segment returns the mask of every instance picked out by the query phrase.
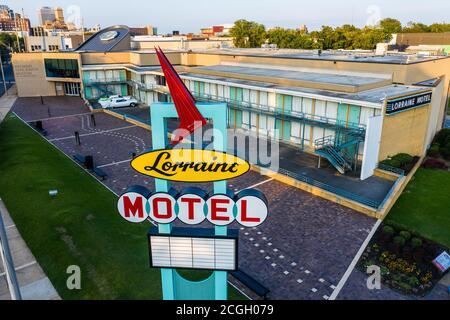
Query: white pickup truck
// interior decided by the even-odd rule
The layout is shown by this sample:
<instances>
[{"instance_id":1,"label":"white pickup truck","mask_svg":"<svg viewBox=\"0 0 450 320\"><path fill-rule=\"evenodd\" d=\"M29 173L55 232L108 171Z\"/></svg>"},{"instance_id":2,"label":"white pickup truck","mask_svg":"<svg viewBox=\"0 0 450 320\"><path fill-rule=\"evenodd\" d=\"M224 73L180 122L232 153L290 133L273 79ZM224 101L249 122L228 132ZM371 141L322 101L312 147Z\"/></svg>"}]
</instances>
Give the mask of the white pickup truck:
<instances>
[{"instance_id":1,"label":"white pickup truck","mask_svg":"<svg viewBox=\"0 0 450 320\"><path fill-rule=\"evenodd\" d=\"M107 98L103 98L99 99L99 103L102 107L104 109L110 108L129 107L134 107L138 105L138 101L133 97L132 96L128 96L112 95L114 96L110 96Z\"/></svg>"}]
</instances>

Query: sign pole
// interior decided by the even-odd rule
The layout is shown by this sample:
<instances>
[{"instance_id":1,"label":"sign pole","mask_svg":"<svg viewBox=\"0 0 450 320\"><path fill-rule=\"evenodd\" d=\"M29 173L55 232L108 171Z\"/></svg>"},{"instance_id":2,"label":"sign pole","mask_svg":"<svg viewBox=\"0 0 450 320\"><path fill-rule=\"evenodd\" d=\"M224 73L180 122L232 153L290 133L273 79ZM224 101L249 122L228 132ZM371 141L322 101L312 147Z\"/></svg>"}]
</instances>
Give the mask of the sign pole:
<instances>
[{"instance_id":1,"label":"sign pole","mask_svg":"<svg viewBox=\"0 0 450 320\"><path fill-rule=\"evenodd\" d=\"M168 144L167 131L167 120L163 116L155 114L156 108L151 108L152 112L151 119L159 118L163 121L152 121L152 141L153 149L162 149L166 148ZM175 300L174 283L174 278L173 269L165 268L161 268L161 276L163 296L163 300ZM157 192L167 192L170 188L168 180L155 179L155 188ZM170 224L158 224L159 233L166 234L171 234L172 225Z\"/></svg>"},{"instance_id":2,"label":"sign pole","mask_svg":"<svg viewBox=\"0 0 450 320\"><path fill-rule=\"evenodd\" d=\"M214 147L216 151L227 152L227 108L221 108L220 112L222 113L221 115L216 117L214 124L214 128L218 130L222 135L222 139L214 139ZM227 300L228 297L227 274L229 274L225 271L214 271L215 287L215 300ZM225 181L214 182L214 190L215 194L226 194L227 182ZM215 235L227 235L227 226L215 226Z\"/></svg>"}]
</instances>

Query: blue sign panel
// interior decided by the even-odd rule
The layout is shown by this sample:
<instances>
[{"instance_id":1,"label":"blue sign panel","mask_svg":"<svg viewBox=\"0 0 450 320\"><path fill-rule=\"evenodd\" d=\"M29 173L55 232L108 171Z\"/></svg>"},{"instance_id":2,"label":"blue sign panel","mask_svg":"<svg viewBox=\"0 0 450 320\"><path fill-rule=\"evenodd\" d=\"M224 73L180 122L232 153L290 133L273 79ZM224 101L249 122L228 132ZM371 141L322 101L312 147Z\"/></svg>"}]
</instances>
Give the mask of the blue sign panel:
<instances>
[{"instance_id":1,"label":"blue sign panel","mask_svg":"<svg viewBox=\"0 0 450 320\"><path fill-rule=\"evenodd\" d=\"M420 94L387 101L386 111L386 115L391 115L400 112L412 109L418 107L426 105L431 103L432 93L430 92Z\"/></svg>"}]
</instances>

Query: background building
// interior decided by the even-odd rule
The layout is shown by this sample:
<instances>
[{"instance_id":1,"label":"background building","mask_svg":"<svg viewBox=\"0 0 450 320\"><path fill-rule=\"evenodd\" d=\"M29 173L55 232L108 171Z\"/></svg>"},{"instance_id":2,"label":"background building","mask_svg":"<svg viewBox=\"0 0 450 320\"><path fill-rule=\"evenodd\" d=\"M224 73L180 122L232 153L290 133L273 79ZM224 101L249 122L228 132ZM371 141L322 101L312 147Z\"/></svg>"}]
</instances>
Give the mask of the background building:
<instances>
[{"instance_id":1,"label":"background building","mask_svg":"<svg viewBox=\"0 0 450 320\"><path fill-rule=\"evenodd\" d=\"M130 32L132 36L154 36L158 34L158 30L157 28L150 25L148 25L144 27L132 27L130 28Z\"/></svg>"},{"instance_id":2,"label":"background building","mask_svg":"<svg viewBox=\"0 0 450 320\"><path fill-rule=\"evenodd\" d=\"M0 13L0 31L13 32L19 31L22 32L29 32L31 25L29 19L25 17L18 13L13 13L13 10L3 9Z\"/></svg>"},{"instance_id":3,"label":"background building","mask_svg":"<svg viewBox=\"0 0 450 320\"><path fill-rule=\"evenodd\" d=\"M48 7L43 7L38 10L38 19L41 26L45 25L46 22L54 22L56 19L55 12L52 8Z\"/></svg>"},{"instance_id":4,"label":"background building","mask_svg":"<svg viewBox=\"0 0 450 320\"><path fill-rule=\"evenodd\" d=\"M38 10L38 16L41 26L48 30L61 30L65 31L69 29L64 19L63 9L60 7L53 8L47 7L43 7Z\"/></svg>"},{"instance_id":5,"label":"background building","mask_svg":"<svg viewBox=\"0 0 450 320\"><path fill-rule=\"evenodd\" d=\"M207 37L205 38L214 37L229 36L231 28L235 25L233 24L223 24L221 25L215 25L210 27L202 28L200 31L202 36Z\"/></svg>"}]
</instances>

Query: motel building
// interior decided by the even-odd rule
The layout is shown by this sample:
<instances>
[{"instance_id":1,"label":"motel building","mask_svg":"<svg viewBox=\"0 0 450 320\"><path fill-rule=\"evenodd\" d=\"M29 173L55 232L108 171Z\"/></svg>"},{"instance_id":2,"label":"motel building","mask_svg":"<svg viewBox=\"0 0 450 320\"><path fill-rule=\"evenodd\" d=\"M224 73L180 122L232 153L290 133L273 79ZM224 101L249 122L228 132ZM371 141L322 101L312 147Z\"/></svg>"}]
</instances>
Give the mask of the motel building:
<instances>
[{"instance_id":1,"label":"motel building","mask_svg":"<svg viewBox=\"0 0 450 320\"><path fill-rule=\"evenodd\" d=\"M229 49L163 50L197 101L214 102L228 102L229 127L244 132L250 131L268 139L275 139L308 155L327 160L338 175L351 175L361 181L376 175L379 162L400 152L421 157L426 153L435 135L442 127L445 115L450 79L450 57L392 54L378 56L373 53L259 49ZM115 26L100 31L75 50L68 52L39 52L14 54L12 60L19 97L54 96L79 96L90 102L95 109L98 98L111 95L132 95L141 102L140 109L147 107L153 103L171 101L165 79L154 50L131 50L129 29L124 26Z\"/></svg>"}]
</instances>

